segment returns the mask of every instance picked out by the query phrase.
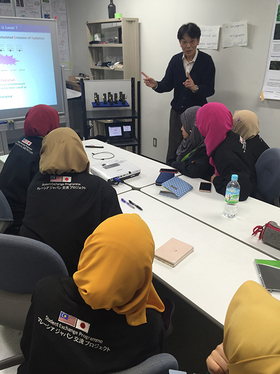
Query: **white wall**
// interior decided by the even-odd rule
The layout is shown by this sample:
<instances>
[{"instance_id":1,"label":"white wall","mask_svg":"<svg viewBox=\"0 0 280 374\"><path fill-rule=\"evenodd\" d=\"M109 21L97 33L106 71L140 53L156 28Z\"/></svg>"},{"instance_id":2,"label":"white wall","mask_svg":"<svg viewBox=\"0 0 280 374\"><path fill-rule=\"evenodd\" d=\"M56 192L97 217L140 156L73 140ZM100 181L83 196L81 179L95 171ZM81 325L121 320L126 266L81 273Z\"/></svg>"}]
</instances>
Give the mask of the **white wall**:
<instances>
[{"instance_id":1,"label":"white wall","mask_svg":"<svg viewBox=\"0 0 280 374\"><path fill-rule=\"evenodd\" d=\"M247 20L248 24L248 46L223 49L220 46L218 51L205 51L212 56L216 66L216 93L209 100L223 103L233 112L237 109L248 109L254 111L259 117L262 136L271 147L280 147L280 133L279 129L280 107L280 102L271 100L262 102L259 98L264 79L276 5L276 0L175 0L171 1L153 0L114 0L118 12L122 13L124 17L138 17L140 24L140 62L141 70L159 81L163 76L168 63L173 54L180 52L179 44L176 38L177 30L183 23L194 22L200 26L205 25L221 25L228 22ZM167 146L169 112L172 93L158 94L145 86L142 81L141 86L142 114L142 154L161 161L165 161ZM72 73L77 74L81 72L89 73L85 26L86 21L90 21L108 18L107 7L109 0L67 0L71 54ZM153 136L159 140L157 148L153 147L152 142Z\"/></svg>"}]
</instances>

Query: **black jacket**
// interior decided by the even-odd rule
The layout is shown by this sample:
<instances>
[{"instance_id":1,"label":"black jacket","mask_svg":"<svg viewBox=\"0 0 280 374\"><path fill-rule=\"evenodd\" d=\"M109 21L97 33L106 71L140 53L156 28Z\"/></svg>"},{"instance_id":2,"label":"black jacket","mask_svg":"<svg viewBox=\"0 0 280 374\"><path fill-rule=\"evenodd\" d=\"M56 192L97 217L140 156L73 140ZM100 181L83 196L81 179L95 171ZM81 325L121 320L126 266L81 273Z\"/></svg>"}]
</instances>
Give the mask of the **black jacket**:
<instances>
[{"instance_id":1,"label":"black jacket","mask_svg":"<svg viewBox=\"0 0 280 374\"><path fill-rule=\"evenodd\" d=\"M21 348L26 361L18 368L18 374L96 374L109 373L127 369L138 364L153 355L161 352L164 331L162 318L160 313L152 309L147 309L147 323L139 326L131 326L127 324L125 316L117 314L112 310L94 310L84 302L72 278L66 276L62 277L49 277L38 282L32 298L32 304L28 314L21 341ZM63 321L68 317L69 323Z\"/></svg>"},{"instance_id":2,"label":"black jacket","mask_svg":"<svg viewBox=\"0 0 280 374\"><path fill-rule=\"evenodd\" d=\"M256 135L256 136L250 139L246 140L246 150L250 153L252 154L255 164L256 163L261 154L266 150L270 148L269 147L262 138L258 135Z\"/></svg>"},{"instance_id":3,"label":"black jacket","mask_svg":"<svg viewBox=\"0 0 280 374\"><path fill-rule=\"evenodd\" d=\"M245 200L250 196L255 197L257 180L255 168L255 160L251 151L246 146L246 142L237 134L231 131L229 131L225 139L215 150L212 155L216 168L220 176L215 177L213 183L217 192L223 195L225 194L226 187L231 178L232 174L238 174L238 181L240 185L240 201Z\"/></svg>"},{"instance_id":4,"label":"black jacket","mask_svg":"<svg viewBox=\"0 0 280 374\"><path fill-rule=\"evenodd\" d=\"M158 87L154 90L159 93L168 92L174 89L174 97L171 103L172 108L179 113L183 113L188 108L196 105L201 106L208 102L206 98L213 95L215 91L214 89L215 79L215 67L211 56L198 50L198 55L190 73L192 79L199 89L196 93L194 93L183 85L183 83L187 78L182 60L183 54L182 52L175 55L171 58L164 77L158 84Z\"/></svg>"},{"instance_id":5,"label":"black jacket","mask_svg":"<svg viewBox=\"0 0 280 374\"><path fill-rule=\"evenodd\" d=\"M34 176L38 173L39 167L40 152L43 138L37 137L28 137L24 136L23 138L17 141L11 150L0 174L0 188L7 199L13 213L14 221L14 225L19 226L21 225L25 210L26 204L27 189Z\"/></svg>"},{"instance_id":6,"label":"black jacket","mask_svg":"<svg viewBox=\"0 0 280 374\"><path fill-rule=\"evenodd\" d=\"M70 276L76 271L80 253L86 239L102 221L114 215L122 213L115 190L111 185L100 178L89 174L87 172L66 174L71 179L67 182L51 182L49 174L43 175L39 172L34 178L28 189L26 211L20 233L23 236L30 237L48 244L60 254L66 265ZM67 176L63 175L58 177L60 178Z\"/></svg>"},{"instance_id":7,"label":"black jacket","mask_svg":"<svg viewBox=\"0 0 280 374\"><path fill-rule=\"evenodd\" d=\"M209 164L209 158L206 152L206 147L200 147L192 153L187 159L182 162L175 161L172 163L172 167L176 168L179 172L189 177L194 178L201 178L210 181L211 177L214 173L214 167Z\"/></svg>"}]
</instances>

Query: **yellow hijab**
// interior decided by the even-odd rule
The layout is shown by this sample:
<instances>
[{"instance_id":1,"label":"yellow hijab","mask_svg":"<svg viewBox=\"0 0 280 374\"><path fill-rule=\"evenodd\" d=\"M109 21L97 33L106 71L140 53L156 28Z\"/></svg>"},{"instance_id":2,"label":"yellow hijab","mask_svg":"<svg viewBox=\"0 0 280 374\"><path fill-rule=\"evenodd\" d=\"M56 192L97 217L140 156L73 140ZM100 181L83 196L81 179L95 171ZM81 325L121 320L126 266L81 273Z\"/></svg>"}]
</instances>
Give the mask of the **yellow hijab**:
<instances>
[{"instance_id":1,"label":"yellow hijab","mask_svg":"<svg viewBox=\"0 0 280 374\"><path fill-rule=\"evenodd\" d=\"M164 306L161 300L157 294L152 283L152 264L154 256L154 243L152 235L146 223L136 214L121 214L109 218L101 223L90 236L86 240L79 260L77 272L73 276L74 280L84 301L94 309L104 309L108 310L113 309L116 313L121 314L126 316L127 323L132 326L137 326L147 322L146 315L146 308L151 308L160 312L164 312Z\"/></svg>"},{"instance_id":2,"label":"yellow hijab","mask_svg":"<svg viewBox=\"0 0 280 374\"><path fill-rule=\"evenodd\" d=\"M257 283L252 281L247 281L238 289L229 306L226 317L224 329L224 350L229 362L228 366L229 374L280 374L280 301L274 298L270 293Z\"/></svg>"},{"instance_id":3,"label":"yellow hijab","mask_svg":"<svg viewBox=\"0 0 280 374\"><path fill-rule=\"evenodd\" d=\"M52 131L44 137L40 154L40 158L39 169L42 174L55 174L60 175L64 173L77 173L85 171L89 172L89 161L80 138L73 129L64 127L66 128L58 128Z\"/></svg>"},{"instance_id":4,"label":"yellow hijab","mask_svg":"<svg viewBox=\"0 0 280 374\"><path fill-rule=\"evenodd\" d=\"M259 132L260 131L259 126L259 121L257 116L254 112L247 110L236 110L233 116L233 131L238 134L246 140L250 139L256 136Z\"/></svg>"}]
</instances>

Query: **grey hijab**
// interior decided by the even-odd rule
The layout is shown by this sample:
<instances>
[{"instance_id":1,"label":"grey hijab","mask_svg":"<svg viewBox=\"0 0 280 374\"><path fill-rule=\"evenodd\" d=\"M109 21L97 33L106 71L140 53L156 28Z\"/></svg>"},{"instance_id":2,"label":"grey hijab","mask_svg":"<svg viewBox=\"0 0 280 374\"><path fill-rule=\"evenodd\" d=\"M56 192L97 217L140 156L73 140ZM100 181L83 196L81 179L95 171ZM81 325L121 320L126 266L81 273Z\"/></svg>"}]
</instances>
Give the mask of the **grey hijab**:
<instances>
[{"instance_id":1,"label":"grey hijab","mask_svg":"<svg viewBox=\"0 0 280 374\"><path fill-rule=\"evenodd\" d=\"M195 124L196 122L196 114L200 106L194 106L185 110L180 116L182 125L185 130L189 135L188 139L183 139L176 152L177 156L177 161L179 162L189 153L191 153L201 147L205 146L204 142L204 138L199 131Z\"/></svg>"}]
</instances>

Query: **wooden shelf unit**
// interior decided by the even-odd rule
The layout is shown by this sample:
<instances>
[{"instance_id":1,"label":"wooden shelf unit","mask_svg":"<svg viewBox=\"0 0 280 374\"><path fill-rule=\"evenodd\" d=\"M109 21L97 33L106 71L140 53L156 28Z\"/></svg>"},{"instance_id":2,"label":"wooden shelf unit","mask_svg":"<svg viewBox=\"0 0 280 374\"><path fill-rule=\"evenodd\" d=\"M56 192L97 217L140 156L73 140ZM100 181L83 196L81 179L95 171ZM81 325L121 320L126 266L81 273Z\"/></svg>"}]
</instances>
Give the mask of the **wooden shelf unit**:
<instances>
[{"instance_id":1,"label":"wooden shelf unit","mask_svg":"<svg viewBox=\"0 0 280 374\"><path fill-rule=\"evenodd\" d=\"M103 79L130 79L134 77L136 81L140 80L139 40L139 23L138 18L116 18L112 19L105 19L86 23L86 27L90 75L90 79L98 80ZM112 60L122 62L123 67L112 69L107 66L98 66L97 63L111 62ZM90 44L94 37L94 34L101 34L101 44ZM121 44L119 39L121 33Z\"/></svg>"}]
</instances>

